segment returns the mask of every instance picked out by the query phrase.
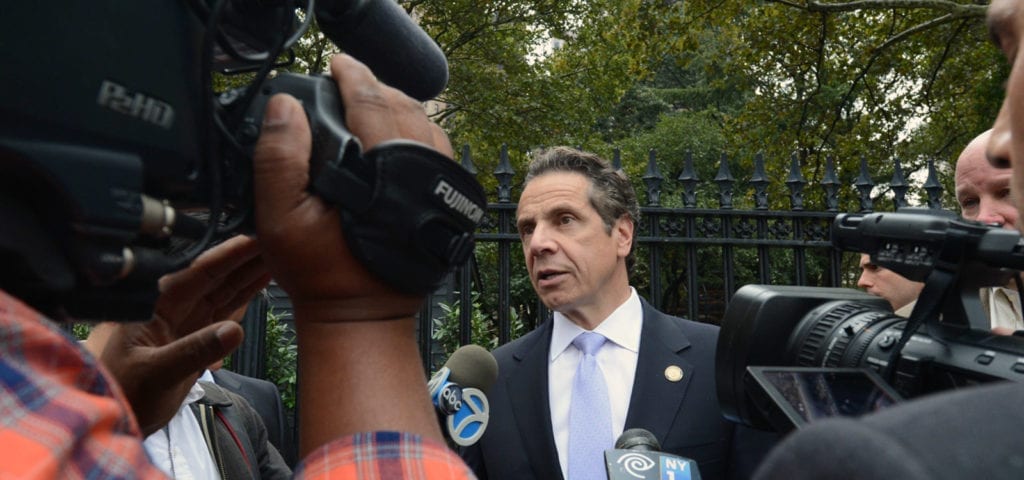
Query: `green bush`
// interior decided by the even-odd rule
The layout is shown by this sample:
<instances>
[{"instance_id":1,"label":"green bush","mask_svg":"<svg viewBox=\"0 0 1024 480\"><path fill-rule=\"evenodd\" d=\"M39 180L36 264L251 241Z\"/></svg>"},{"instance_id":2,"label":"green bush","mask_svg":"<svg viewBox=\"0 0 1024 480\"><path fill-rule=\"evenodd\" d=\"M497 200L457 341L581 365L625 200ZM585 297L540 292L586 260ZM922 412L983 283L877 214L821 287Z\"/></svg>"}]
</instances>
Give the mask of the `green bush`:
<instances>
[{"instance_id":1,"label":"green bush","mask_svg":"<svg viewBox=\"0 0 1024 480\"><path fill-rule=\"evenodd\" d=\"M438 341L446 358L460 346L459 335L459 319L461 312L461 305L458 301L450 303L440 302L439 307L445 312L442 317L433 319L434 330L433 328L432 338ZM471 341L475 344L482 346L489 350L496 348L499 340L497 322L486 315L481 307L480 292L472 291L471 296ZM510 339L516 338L524 334L524 326L516 309L510 308L509 314L510 322Z\"/></svg>"},{"instance_id":2,"label":"green bush","mask_svg":"<svg viewBox=\"0 0 1024 480\"><path fill-rule=\"evenodd\" d=\"M280 316L271 309L267 312L265 339L266 357L266 378L277 385L282 397L282 401L287 409L294 410L296 404L297 388L297 347L294 341L294 335L289 328L287 323L281 320Z\"/></svg>"},{"instance_id":3,"label":"green bush","mask_svg":"<svg viewBox=\"0 0 1024 480\"><path fill-rule=\"evenodd\" d=\"M73 337L77 340L82 341L86 339L91 331L92 327L92 323L81 322L77 322L72 325L71 332Z\"/></svg>"}]
</instances>

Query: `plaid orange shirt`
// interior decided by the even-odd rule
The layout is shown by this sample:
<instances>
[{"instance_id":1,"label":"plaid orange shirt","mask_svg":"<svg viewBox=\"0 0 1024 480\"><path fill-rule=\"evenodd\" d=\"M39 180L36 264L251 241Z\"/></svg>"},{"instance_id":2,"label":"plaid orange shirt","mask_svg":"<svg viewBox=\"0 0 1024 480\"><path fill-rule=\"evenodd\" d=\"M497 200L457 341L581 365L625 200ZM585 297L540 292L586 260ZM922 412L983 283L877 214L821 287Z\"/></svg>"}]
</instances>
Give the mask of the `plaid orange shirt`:
<instances>
[{"instance_id":1,"label":"plaid orange shirt","mask_svg":"<svg viewBox=\"0 0 1024 480\"><path fill-rule=\"evenodd\" d=\"M150 461L144 449L139 429L127 403L114 381L90 354L62 330L18 300L0 290L0 420L0 478L35 479L122 478L167 478ZM295 478L436 479L468 479L474 477L462 460L443 444L396 432L376 432L339 439L311 453L296 472Z\"/></svg>"},{"instance_id":2,"label":"plaid orange shirt","mask_svg":"<svg viewBox=\"0 0 1024 480\"><path fill-rule=\"evenodd\" d=\"M442 479L472 479L476 478L463 461L442 443L426 441L415 435L396 432L372 432L338 439L315 450L306 457L295 473L295 478L312 479Z\"/></svg>"}]
</instances>

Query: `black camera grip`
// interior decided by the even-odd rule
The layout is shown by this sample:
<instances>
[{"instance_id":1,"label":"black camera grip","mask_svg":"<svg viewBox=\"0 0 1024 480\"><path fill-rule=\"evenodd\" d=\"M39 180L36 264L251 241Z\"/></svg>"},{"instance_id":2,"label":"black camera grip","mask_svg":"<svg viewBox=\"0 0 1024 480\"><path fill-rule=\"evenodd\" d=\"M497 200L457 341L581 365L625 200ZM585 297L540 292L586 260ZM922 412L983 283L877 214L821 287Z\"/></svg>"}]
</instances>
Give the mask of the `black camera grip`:
<instances>
[{"instance_id":1,"label":"black camera grip","mask_svg":"<svg viewBox=\"0 0 1024 480\"><path fill-rule=\"evenodd\" d=\"M255 142L266 103L275 93L288 93L301 101L308 117L312 136L312 152L310 162L310 189L326 201L338 207L349 248L367 269L394 288L407 293L426 294L436 289L450 270L464 263L474 251L473 232L485 212L486 200L482 187L471 174L451 159L424 145L410 141L391 141L382 143L364 154L360 143L344 125L342 105L335 82L328 77L282 74L264 84L246 116L247 125L243 129L249 144Z\"/></svg>"}]
</instances>

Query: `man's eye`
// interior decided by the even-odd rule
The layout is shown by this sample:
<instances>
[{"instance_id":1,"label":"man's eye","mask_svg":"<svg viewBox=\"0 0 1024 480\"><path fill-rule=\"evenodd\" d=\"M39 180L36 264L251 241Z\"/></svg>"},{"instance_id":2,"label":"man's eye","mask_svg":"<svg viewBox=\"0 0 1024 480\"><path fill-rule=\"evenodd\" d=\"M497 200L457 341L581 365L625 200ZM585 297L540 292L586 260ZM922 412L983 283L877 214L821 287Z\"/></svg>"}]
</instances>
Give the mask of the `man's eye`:
<instances>
[{"instance_id":1,"label":"man's eye","mask_svg":"<svg viewBox=\"0 0 1024 480\"><path fill-rule=\"evenodd\" d=\"M574 222L574 218L570 216L567 215L565 216L560 217L560 223L564 225L567 224Z\"/></svg>"}]
</instances>

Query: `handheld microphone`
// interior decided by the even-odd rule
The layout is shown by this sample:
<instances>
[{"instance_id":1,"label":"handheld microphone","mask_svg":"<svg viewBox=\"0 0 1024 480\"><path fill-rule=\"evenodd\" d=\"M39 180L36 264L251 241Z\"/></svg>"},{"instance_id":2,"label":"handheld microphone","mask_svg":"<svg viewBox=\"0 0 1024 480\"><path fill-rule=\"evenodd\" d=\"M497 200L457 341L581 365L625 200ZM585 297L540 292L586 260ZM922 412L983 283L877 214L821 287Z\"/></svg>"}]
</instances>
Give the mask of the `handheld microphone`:
<instances>
[{"instance_id":1,"label":"handheld microphone","mask_svg":"<svg viewBox=\"0 0 1024 480\"><path fill-rule=\"evenodd\" d=\"M440 370L428 381L428 389L433 403L442 420L444 433L451 441L460 446L468 446L479 440L485 430L489 420L489 405L485 393L497 378L497 363L492 354L482 347L475 345L465 345L456 350Z\"/></svg>"},{"instance_id":2,"label":"handheld microphone","mask_svg":"<svg viewBox=\"0 0 1024 480\"><path fill-rule=\"evenodd\" d=\"M420 101L432 99L445 89L448 81L448 64L445 56L436 42L419 27L398 3L393 0L319 0L314 7L317 23L324 34L347 53L366 64L382 82L398 89Z\"/></svg>"},{"instance_id":3,"label":"handheld microphone","mask_svg":"<svg viewBox=\"0 0 1024 480\"><path fill-rule=\"evenodd\" d=\"M681 480L700 480L701 478L696 462L690 459L660 452L661 445L652 433L644 429L635 428L627 430L617 439L613 449L605 451L606 468L609 480L660 480L664 479Z\"/></svg>"}]
</instances>

